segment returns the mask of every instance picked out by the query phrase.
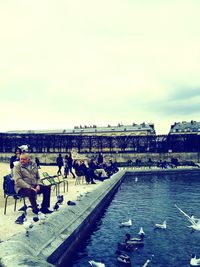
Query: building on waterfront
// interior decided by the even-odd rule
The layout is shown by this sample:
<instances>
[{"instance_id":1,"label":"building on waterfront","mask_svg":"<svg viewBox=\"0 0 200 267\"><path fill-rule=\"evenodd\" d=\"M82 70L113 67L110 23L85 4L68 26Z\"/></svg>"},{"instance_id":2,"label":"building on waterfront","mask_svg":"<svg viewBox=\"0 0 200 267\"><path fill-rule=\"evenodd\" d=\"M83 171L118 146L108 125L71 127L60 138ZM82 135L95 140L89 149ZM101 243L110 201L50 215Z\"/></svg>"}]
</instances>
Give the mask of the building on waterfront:
<instances>
[{"instance_id":1,"label":"building on waterfront","mask_svg":"<svg viewBox=\"0 0 200 267\"><path fill-rule=\"evenodd\" d=\"M14 131L9 131L8 133L29 134L50 134L77 135L83 135L90 136L88 135L101 136L130 136L135 135L139 136L156 135L156 134L153 123L146 123L142 122L144 123L138 124L134 123L130 125L124 125L120 123L116 126L112 126L110 125L103 127L99 127L95 125L89 126L75 126L74 129L49 130L34 130Z\"/></svg>"},{"instance_id":2,"label":"building on waterfront","mask_svg":"<svg viewBox=\"0 0 200 267\"><path fill-rule=\"evenodd\" d=\"M199 122L192 120L189 122L184 121L180 122L176 122L172 125L171 126L169 134L198 134L199 136L200 132L200 122Z\"/></svg>"}]
</instances>

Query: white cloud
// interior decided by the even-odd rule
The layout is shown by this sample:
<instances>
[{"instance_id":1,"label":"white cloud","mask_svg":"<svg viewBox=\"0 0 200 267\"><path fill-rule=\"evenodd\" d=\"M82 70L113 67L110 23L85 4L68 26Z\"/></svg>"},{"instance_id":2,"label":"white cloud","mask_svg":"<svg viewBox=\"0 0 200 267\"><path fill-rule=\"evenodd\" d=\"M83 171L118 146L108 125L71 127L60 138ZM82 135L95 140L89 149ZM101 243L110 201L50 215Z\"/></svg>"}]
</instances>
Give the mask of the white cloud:
<instances>
[{"instance_id":1,"label":"white cloud","mask_svg":"<svg viewBox=\"0 0 200 267\"><path fill-rule=\"evenodd\" d=\"M12 1L0 2L0 30L1 34L0 67L1 78L0 82L1 96L0 100L1 112L1 124L0 131L13 129L68 128L77 125L93 124L104 125L121 122L130 124L134 121L138 123L145 122L154 122L158 133L167 133L172 123L178 119L183 120L190 120L199 115L197 111L192 109L187 115L182 113L183 119L173 106L179 106L179 98L172 102L170 111L167 116L168 107L165 103L173 91L185 87L199 86L200 52L199 26L200 20L198 12L200 5L199 0L147 1L96 0L52 1ZM22 118L28 122L24 126L17 120L13 120L13 116ZM5 112L9 106L12 112ZM23 105L17 104L23 99ZM22 112L23 107L27 112ZM164 113L167 118L163 118Z\"/></svg>"}]
</instances>

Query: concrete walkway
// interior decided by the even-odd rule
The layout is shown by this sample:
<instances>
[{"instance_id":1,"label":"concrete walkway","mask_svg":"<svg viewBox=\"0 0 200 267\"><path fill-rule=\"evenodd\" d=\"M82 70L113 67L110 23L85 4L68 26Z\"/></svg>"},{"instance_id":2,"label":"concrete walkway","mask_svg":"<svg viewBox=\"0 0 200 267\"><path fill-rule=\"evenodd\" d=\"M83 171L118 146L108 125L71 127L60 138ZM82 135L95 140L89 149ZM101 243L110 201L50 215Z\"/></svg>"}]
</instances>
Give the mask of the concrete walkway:
<instances>
[{"instance_id":1,"label":"concrete walkway","mask_svg":"<svg viewBox=\"0 0 200 267\"><path fill-rule=\"evenodd\" d=\"M17 210L23 206L23 201L17 201L17 208L15 213L14 210L14 199L11 197L8 198L8 203L7 208L6 215L4 215L4 204L3 191L2 191L0 203L1 203L0 208L0 241L4 241L8 239L17 233L25 231L23 225L16 224L15 221L23 212ZM90 192L96 189L101 183L100 181L96 181L96 184L92 185L93 184L80 183L82 184L75 185L75 179L70 175L68 179L68 185L69 183L68 192L64 193L63 189L63 185L61 183L60 190L60 194L64 196L64 201L62 205L60 205L60 210L67 205L67 201L71 200L77 202L77 199L81 199L80 195L84 195L86 192ZM47 171L51 175L55 175L57 167L47 166L42 166L40 170L40 175L43 171ZM52 209L57 200L56 194L55 190L51 190L51 205L50 209ZM29 208L27 211L27 219L32 221L33 216L35 216ZM38 195L38 203L42 203L42 196ZM26 199L27 206L30 204L28 199ZM3 185L1 185L2 190ZM6 175L6 172L3 173Z\"/></svg>"},{"instance_id":2,"label":"concrete walkway","mask_svg":"<svg viewBox=\"0 0 200 267\"><path fill-rule=\"evenodd\" d=\"M23 213L18 210L23 205L23 202L18 201L17 205L17 211L13 212L14 200L10 198L6 215L2 214L4 210L3 205L0 209L0 238L2 242L0 244L0 266L12 267L21 266L53 266L47 262L52 262L59 266L60 257L66 250L66 239L68 243L67 248L76 240L76 233L78 233L78 229L81 228L93 211L111 190L120 179L125 172L121 171L106 180L104 182L96 181L96 184L86 184L86 183L75 185L75 180L71 177L68 178L69 186L69 191L64 193L61 186L61 193L64 197L64 201L58 210L46 216L45 223L39 222L34 223L32 219L34 215L30 209L27 210L27 220L33 224L33 228L30 229L28 237L26 234L25 226L17 224L14 221ZM52 191L51 198L51 209L52 209L57 200L55 191ZM55 174L55 168L53 174L51 169L42 167L40 172L47 171L50 175ZM74 201L77 205L73 206L66 205L68 200ZM75 234L73 242L69 240L73 234ZM41 198L43 197L38 196L38 203L41 203ZM70 249L73 250L73 245Z\"/></svg>"}]
</instances>

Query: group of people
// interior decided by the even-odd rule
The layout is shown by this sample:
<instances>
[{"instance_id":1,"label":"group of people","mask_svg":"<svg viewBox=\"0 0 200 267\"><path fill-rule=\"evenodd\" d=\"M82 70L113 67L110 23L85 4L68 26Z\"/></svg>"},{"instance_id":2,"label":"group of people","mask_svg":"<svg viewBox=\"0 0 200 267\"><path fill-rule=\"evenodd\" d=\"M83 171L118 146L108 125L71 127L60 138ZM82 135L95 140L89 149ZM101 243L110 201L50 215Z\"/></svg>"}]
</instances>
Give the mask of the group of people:
<instances>
[{"instance_id":1,"label":"group of people","mask_svg":"<svg viewBox=\"0 0 200 267\"><path fill-rule=\"evenodd\" d=\"M64 158L64 160L61 154L59 154L56 160L56 163L58 167L57 175L62 175L62 167L64 167L64 176L66 179L69 174L69 171L72 175L74 179L75 177L75 175L72 170L73 164L73 160L71 152L68 153L70 154L67 154Z\"/></svg>"},{"instance_id":2,"label":"group of people","mask_svg":"<svg viewBox=\"0 0 200 267\"><path fill-rule=\"evenodd\" d=\"M32 209L33 213L37 214L40 210L42 213L50 213L53 211L49 210L50 205L50 201L51 187L45 185L41 183L39 172L40 162L38 158L35 158L35 161L32 161L28 152L23 150L19 147L15 148L15 153L10 159L10 164L11 174L15 182L15 191L19 194L24 197L28 197L31 204ZM108 178L114 173L118 171L118 168L113 163L111 159L106 163L104 162L102 154L101 156L100 154L97 160L93 159L89 160L86 164L83 160L73 160L71 153L69 153L63 158L60 153L56 159L56 163L58 168L57 175L62 175L62 169L64 166L64 176L67 177L71 173L74 179L77 176L85 176L85 178L88 183L95 184L95 180L103 180ZM37 202L37 194L43 194L43 201L39 210Z\"/></svg>"},{"instance_id":3,"label":"group of people","mask_svg":"<svg viewBox=\"0 0 200 267\"><path fill-rule=\"evenodd\" d=\"M75 160L73 166L74 169L77 176L85 176L86 182L88 183L95 184L95 180L97 180L104 181L104 180L109 178L111 175L115 173L119 170L115 164L113 164L112 160L108 160L110 161L107 163L103 163L105 162L99 164L97 160L93 159L90 159L86 164L84 160Z\"/></svg>"}]
</instances>

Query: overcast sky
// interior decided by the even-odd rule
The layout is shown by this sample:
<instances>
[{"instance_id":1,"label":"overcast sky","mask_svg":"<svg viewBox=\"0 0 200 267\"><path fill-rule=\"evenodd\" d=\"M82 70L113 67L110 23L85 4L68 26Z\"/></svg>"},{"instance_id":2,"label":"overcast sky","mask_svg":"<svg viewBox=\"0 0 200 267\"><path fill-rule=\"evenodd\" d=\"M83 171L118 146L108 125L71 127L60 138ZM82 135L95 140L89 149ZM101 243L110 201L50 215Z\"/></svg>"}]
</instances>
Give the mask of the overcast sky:
<instances>
[{"instance_id":1,"label":"overcast sky","mask_svg":"<svg viewBox=\"0 0 200 267\"><path fill-rule=\"evenodd\" d=\"M67 129L80 125L90 125L105 126L109 125L140 123L154 123L157 134L167 134L173 122L195 120L200 122L200 0L194 0L49 0L7 0L0 2L0 32L1 36L0 47L0 131L30 129Z\"/></svg>"}]
</instances>

